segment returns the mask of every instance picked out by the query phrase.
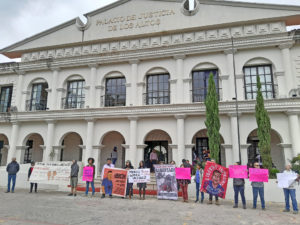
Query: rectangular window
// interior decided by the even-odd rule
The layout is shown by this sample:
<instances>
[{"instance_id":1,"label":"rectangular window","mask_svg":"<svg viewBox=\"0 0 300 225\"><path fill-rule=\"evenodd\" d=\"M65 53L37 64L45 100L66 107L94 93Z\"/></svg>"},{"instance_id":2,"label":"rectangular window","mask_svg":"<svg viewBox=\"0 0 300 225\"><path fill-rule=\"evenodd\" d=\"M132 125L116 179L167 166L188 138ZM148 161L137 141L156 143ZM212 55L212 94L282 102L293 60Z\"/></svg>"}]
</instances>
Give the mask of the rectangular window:
<instances>
[{"instance_id":1,"label":"rectangular window","mask_svg":"<svg viewBox=\"0 0 300 225\"><path fill-rule=\"evenodd\" d=\"M0 112L9 112L11 105L12 96L13 86L9 86L5 87L1 87L0 102Z\"/></svg>"},{"instance_id":2,"label":"rectangular window","mask_svg":"<svg viewBox=\"0 0 300 225\"><path fill-rule=\"evenodd\" d=\"M170 104L170 95L169 74L161 74L157 75L151 75L147 76L147 86L146 103L147 105L162 104Z\"/></svg>"},{"instance_id":3,"label":"rectangular window","mask_svg":"<svg viewBox=\"0 0 300 225\"><path fill-rule=\"evenodd\" d=\"M125 106L126 104L126 85L125 87L126 79L124 78L109 78L107 79L106 80L106 86L104 100L105 98L105 107L121 106Z\"/></svg>"},{"instance_id":4,"label":"rectangular window","mask_svg":"<svg viewBox=\"0 0 300 225\"><path fill-rule=\"evenodd\" d=\"M266 99L270 99L275 98L274 84L273 81L272 69L271 65L262 65L260 66L254 66L244 67L244 72L245 80L244 78L245 88L245 95L246 99L255 99L257 95L257 76L261 77L260 78L261 86L262 84L261 90L264 98Z\"/></svg>"},{"instance_id":5,"label":"rectangular window","mask_svg":"<svg viewBox=\"0 0 300 225\"><path fill-rule=\"evenodd\" d=\"M67 93L67 97L65 107L66 109L77 108L83 108L85 103L85 96L84 92L85 82L84 80L78 80L74 81L69 81L68 84Z\"/></svg>"},{"instance_id":6,"label":"rectangular window","mask_svg":"<svg viewBox=\"0 0 300 225\"><path fill-rule=\"evenodd\" d=\"M193 102L204 102L207 94L208 89L209 77L211 73L213 74L216 88L216 90L219 97L219 83L218 70L216 69L213 70L207 70L193 71L192 74L192 81L193 85L192 86Z\"/></svg>"},{"instance_id":7,"label":"rectangular window","mask_svg":"<svg viewBox=\"0 0 300 225\"><path fill-rule=\"evenodd\" d=\"M32 89L31 98L29 108L30 111L41 110L46 110L47 106L47 98L48 94L46 90L48 87L47 83L36 83L38 84L33 84Z\"/></svg>"}]
</instances>

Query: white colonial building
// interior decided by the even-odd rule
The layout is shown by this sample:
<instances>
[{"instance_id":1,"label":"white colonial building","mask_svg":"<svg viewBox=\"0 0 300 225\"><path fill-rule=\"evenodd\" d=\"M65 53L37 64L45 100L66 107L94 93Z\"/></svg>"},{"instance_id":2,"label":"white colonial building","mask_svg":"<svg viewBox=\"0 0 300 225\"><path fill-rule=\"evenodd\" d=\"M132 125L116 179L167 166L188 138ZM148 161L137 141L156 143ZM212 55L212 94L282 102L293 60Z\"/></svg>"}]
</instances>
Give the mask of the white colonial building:
<instances>
[{"instance_id":1,"label":"white colonial building","mask_svg":"<svg viewBox=\"0 0 300 225\"><path fill-rule=\"evenodd\" d=\"M136 167L140 160L148 161L149 153L153 148L157 150L161 161L169 162L174 159L178 165L182 158L192 160L195 156L203 157L205 151L209 149L205 123L205 99L209 74L213 72L220 100L221 140L221 160L223 165L229 165L239 160L237 117L235 103L235 82L236 80L239 112L241 160L243 164L255 161L259 153L255 119L256 75L260 76L263 92L266 99L265 106L270 115L272 127L272 156L274 165L281 170L288 160L300 153L300 123L299 119L300 107L300 41L296 31L288 32L287 26L300 25L300 7L210 0L193 1L195 6L191 8L186 0L120 0L115 3L86 14L87 22L83 23L78 17L0 50L0 53L10 58L21 58L21 63L5 63L0 65L0 145L1 151L0 158L1 166L5 166L14 155L22 165L33 161L68 160L77 159L85 164L88 157L94 157L99 170L111 153L114 146L118 148L118 167L124 166L125 160L130 159ZM235 57L235 68L233 62L233 53Z\"/></svg>"}]
</instances>

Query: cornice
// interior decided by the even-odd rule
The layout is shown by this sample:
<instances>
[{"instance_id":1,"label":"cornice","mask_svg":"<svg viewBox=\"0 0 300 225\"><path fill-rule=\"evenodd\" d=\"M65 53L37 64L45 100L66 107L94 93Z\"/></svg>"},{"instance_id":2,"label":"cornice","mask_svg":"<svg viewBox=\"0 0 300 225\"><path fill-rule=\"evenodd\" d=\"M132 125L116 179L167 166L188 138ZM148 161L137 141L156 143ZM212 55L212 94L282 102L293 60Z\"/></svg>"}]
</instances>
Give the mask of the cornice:
<instances>
[{"instance_id":1,"label":"cornice","mask_svg":"<svg viewBox=\"0 0 300 225\"><path fill-rule=\"evenodd\" d=\"M279 48L279 49L283 50L284 49L289 49L293 47L295 43L295 41L291 41L289 42L283 43L278 46Z\"/></svg>"}]
</instances>

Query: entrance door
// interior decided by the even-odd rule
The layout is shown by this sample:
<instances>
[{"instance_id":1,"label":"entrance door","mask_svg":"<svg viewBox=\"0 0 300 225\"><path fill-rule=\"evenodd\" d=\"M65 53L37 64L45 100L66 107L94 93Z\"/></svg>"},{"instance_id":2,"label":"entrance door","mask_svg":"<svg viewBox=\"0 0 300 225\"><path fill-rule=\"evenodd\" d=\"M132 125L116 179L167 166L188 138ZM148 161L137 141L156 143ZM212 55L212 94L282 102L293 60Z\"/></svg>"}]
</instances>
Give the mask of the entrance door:
<instances>
[{"instance_id":1,"label":"entrance door","mask_svg":"<svg viewBox=\"0 0 300 225\"><path fill-rule=\"evenodd\" d=\"M195 156L193 156L193 161L195 157L196 156L200 161L201 162L209 161L211 160L210 155L209 145L209 141L207 137L203 137L205 138L196 138L196 149L194 150ZM219 154L219 158L220 164L222 161L221 152L221 148L220 149Z\"/></svg>"},{"instance_id":2,"label":"entrance door","mask_svg":"<svg viewBox=\"0 0 300 225\"><path fill-rule=\"evenodd\" d=\"M259 140L248 140L248 143L251 144L248 148L248 163L253 165L255 162L259 162L260 165L262 165L261 159L258 146Z\"/></svg>"},{"instance_id":3,"label":"entrance door","mask_svg":"<svg viewBox=\"0 0 300 225\"><path fill-rule=\"evenodd\" d=\"M163 162L164 164L168 164L169 160L168 151L168 141L147 141L144 143L148 146L144 149L144 158L145 164L148 168L152 167L150 165L150 155L153 149L155 149L157 153L159 161L159 162Z\"/></svg>"},{"instance_id":4,"label":"entrance door","mask_svg":"<svg viewBox=\"0 0 300 225\"><path fill-rule=\"evenodd\" d=\"M30 163L32 162L32 158L33 144L33 140L29 140L26 142L26 146L29 146L25 149L24 160L25 165L26 163Z\"/></svg>"}]
</instances>

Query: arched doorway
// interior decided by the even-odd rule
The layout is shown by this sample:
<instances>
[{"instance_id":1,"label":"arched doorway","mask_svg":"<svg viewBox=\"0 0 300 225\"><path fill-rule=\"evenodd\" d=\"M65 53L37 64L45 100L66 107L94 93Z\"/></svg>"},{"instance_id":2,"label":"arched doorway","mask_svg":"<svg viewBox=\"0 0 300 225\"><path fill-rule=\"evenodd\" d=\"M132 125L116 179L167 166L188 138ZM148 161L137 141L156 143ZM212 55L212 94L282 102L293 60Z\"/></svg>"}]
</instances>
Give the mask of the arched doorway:
<instances>
[{"instance_id":1,"label":"arched doorway","mask_svg":"<svg viewBox=\"0 0 300 225\"><path fill-rule=\"evenodd\" d=\"M80 135L74 132L73 132L66 134L61 142L63 147L60 152L60 161L69 161L73 160L82 161L82 147L83 143L82 139Z\"/></svg>"},{"instance_id":2,"label":"arched doorway","mask_svg":"<svg viewBox=\"0 0 300 225\"><path fill-rule=\"evenodd\" d=\"M4 134L0 134L0 166L6 166L7 162L8 152L7 146L9 145L8 139Z\"/></svg>"},{"instance_id":3,"label":"arched doorway","mask_svg":"<svg viewBox=\"0 0 300 225\"><path fill-rule=\"evenodd\" d=\"M285 166L285 158L284 153L282 147L279 146L280 143L282 143L280 135L274 130L271 130L271 155L274 168L275 167L281 171L283 171ZM259 140L257 134L257 129L250 133L247 139L247 143L251 145L248 148L248 163L254 164L253 163L255 162L259 162L262 166L262 161L260 155L260 151L258 147Z\"/></svg>"},{"instance_id":4,"label":"arched doorway","mask_svg":"<svg viewBox=\"0 0 300 225\"><path fill-rule=\"evenodd\" d=\"M172 144L172 141L169 135L165 131L161 130L154 130L150 132L146 135L145 142L144 142L147 146L144 150L144 160L147 167L149 168L151 167L150 162L150 155L153 149L156 151L158 157L158 161L167 164L171 162L172 160L172 151L169 146L169 144Z\"/></svg>"},{"instance_id":5,"label":"arched doorway","mask_svg":"<svg viewBox=\"0 0 300 225\"><path fill-rule=\"evenodd\" d=\"M25 140L24 142L26 147L24 152L23 159L23 163L25 164L33 162L31 161L37 162L41 162L43 159L43 150L41 146L45 145L44 144L44 141L41 135L36 133L32 134L30 134Z\"/></svg>"},{"instance_id":6,"label":"arched doorway","mask_svg":"<svg viewBox=\"0 0 300 225\"><path fill-rule=\"evenodd\" d=\"M192 158L194 162L194 160L205 161L210 160L210 156L209 139L207 135L207 129L203 129L199 131L193 136L192 143L196 145L195 146L192 151ZM226 166L226 161L225 150L221 145L220 148L220 163L222 166ZM224 140L222 136L220 135L221 140L221 144L224 144Z\"/></svg>"},{"instance_id":7,"label":"arched doorway","mask_svg":"<svg viewBox=\"0 0 300 225\"><path fill-rule=\"evenodd\" d=\"M116 131L112 131L105 134L102 139L101 144L104 147L101 149L100 158L100 168L102 168L105 163L106 163L107 159L112 157L111 155L115 146L117 149L117 153L118 157L116 162L115 167L120 168L126 167L125 166L125 148L121 145L125 144L125 139L122 134Z\"/></svg>"}]
</instances>

